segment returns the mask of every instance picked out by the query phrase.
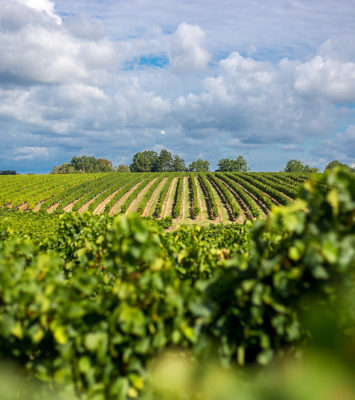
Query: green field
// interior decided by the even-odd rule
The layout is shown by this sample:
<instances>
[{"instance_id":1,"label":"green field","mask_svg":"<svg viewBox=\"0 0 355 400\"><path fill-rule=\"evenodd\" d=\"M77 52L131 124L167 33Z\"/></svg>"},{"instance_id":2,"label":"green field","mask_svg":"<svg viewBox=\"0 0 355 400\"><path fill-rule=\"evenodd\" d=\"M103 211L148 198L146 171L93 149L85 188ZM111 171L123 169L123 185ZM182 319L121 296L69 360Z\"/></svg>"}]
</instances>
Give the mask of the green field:
<instances>
[{"instance_id":1,"label":"green field","mask_svg":"<svg viewBox=\"0 0 355 400\"><path fill-rule=\"evenodd\" d=\"M244 369L242 386L250 399L260 399L252 390L263 390L258 377L251 376L251 385L244 383L251 370L268 381L259 369L298 359L309 346L322 346L344 363L343 370L353 369L354 322L353 303L355 291L355 189L353 178L342 170L315 176L299 188L298 196L292 195L305 177L282 174L118 174L65 176L51 180L49 176L12 177L3 181L1 195L4 206L0 213L0 359L17 364L21 374L47 383L55 391L71 389L74 395L65 399L120 400L131 399L162 400L186 398L199 400L204 389L206 399L234 399L241 387L233 388L227 397L213 391L223 389L223 385L210 386L211 381L221 376L221 371L200 370L206 361ZM181 366L187 368L194 382L200 382L198 390L185 379L175 385ZM159 225L170 215L182 225L168 233ZM285 380L285 390L291 390L294 397L284 397L281 391L276 398L303 400L302 391L297 395ZM15 398L28 400L27 389L16 388ZM328 390L334 390L336 370L331 370ZM355 391L353 384L341 383L351 398ZM26 201L30 209L42 204L36 212L17 209ZM167 350L174 351L173 362L163 356ZM163 362L160 372L154 369L155 362ZM72 213L62 212L75 201ZM322 393L325 384L323 380L315 393ZM151 382L158 378L158 390ZM58 203L57 210L46 211ZM283 202L285 207L272 207Z\"/></svg>"},{"instance_id":2,"label":"green field","mask_svg":"<svg viewBox=\"0 0 355 400\"><path fill-rule=\"evenodd\" d=\"M32 176L0 176L0 205L4 208L18 209L24 211L55 213L74 211L80 214L86 211L95 214L120 214L137 213L145 217L162 218L171 217L174 225L183 224L194 224L207 225L211 223L227 223L234 222L243 223L246 219L261 218L267 215L274 205L287 205L296 197L298 188L301 183L310 178L310 174L270 173L107 173L103 174L42 175Z\"/></svg>"}]
</instances>

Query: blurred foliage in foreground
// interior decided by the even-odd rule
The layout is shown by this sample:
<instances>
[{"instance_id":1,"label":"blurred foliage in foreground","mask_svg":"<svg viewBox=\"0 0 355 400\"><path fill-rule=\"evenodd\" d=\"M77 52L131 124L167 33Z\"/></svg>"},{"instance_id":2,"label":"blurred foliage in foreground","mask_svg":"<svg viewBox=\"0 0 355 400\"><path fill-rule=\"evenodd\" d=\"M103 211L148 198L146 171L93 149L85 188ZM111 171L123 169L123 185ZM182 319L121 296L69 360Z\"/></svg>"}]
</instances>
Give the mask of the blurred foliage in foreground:
<instances>
[{"instance_id":1,"label":"blurred foliage in foreground","mask_svg":"<svg viewBox=\"0 0 355 400\"><path fill-rule=\"evenodd\" d=\"M351 370L354 351L354 308L347 305L354 300L355 236L355 187L349 175L343 171L333 171L305 184L297 201L288 207L274 209L266 221L225 227L181 229L166 236L156 224L133 216L112 218L73 214L61 217L54 237L37 241L19 237L3 226L0 230L0 356L20 365L28 375L47 382L71 387L82 397L98 400L145 396L151 399L200 399L228 399L228 393L219 395L218 388L228 388L223 379L231 383L230 394L242 399L258 399L258 393L270 393L268 399L298 399L296 390L292 390L293 378L310 368L305 378L315 375L319 364L324 368L324 376L345 377L338 389L351 394L354 387L345 385L347 370ZM165 358L148 374L150 362L170 348L186 351L199 367L204 365L204 360L219 359L225 367L231 365L246 366L237 378L224 378L225 373L214 370L201 371L178 359L172 364L170 358ZM170 370L178 372L189 371L202 396L190 385L191 377L179 385L183 391L165 395L158 387L165 383L174 386L164 374ZM318 343L327 360L336 354L341 359L328 367L315 356L300 366L294 362L308 343ZM273 384L283 372L277 366L290 362L290 377L286 374L276 390L286 390L279 398L272 392ZM249 372L249 368L272 363L276 366L265 372ZM152 381L153 395L146 386ZM15 395L27 400L26 393ZM282 389L290 378L290 387ZM216 396L208 385L216 387Z\"/></svg>"}]
</instances>

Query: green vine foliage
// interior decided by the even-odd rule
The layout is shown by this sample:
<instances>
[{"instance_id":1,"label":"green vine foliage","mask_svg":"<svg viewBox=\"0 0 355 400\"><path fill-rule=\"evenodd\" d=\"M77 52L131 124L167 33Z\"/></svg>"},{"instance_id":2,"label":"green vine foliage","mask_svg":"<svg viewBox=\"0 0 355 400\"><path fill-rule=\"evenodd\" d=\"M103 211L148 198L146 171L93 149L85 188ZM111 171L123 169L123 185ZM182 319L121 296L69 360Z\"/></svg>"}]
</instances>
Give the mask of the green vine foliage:
<instances>
[{"instance_id":1,"label":"green vine foliage","mask_svg":"<svg viewBox=\"0 0 355 400\"><path fill-rule=\"evenodd\" d=\"M307 300L312 295L313 303L325 305L336 297L339 290L354 275L355 255L355 186L351 176L343 171L331 171L304 184L297 200L288 207L273 209L267 220L241 225L183 228L166 235L156 223L133 215L116 217L69 214L60 217L56 232L51 238L37 241L14 235L4 225L0 226L0 356L15 360L39 379L73 386L79 395L92 399L121 399L136 397L143 390L148 362L169 347L190 349L198 356L210 356L218 354L224 363L236 362L240 364L267 364L273 359L297 350L309 337L300 317Z\"/></svg>"}]
</instances>

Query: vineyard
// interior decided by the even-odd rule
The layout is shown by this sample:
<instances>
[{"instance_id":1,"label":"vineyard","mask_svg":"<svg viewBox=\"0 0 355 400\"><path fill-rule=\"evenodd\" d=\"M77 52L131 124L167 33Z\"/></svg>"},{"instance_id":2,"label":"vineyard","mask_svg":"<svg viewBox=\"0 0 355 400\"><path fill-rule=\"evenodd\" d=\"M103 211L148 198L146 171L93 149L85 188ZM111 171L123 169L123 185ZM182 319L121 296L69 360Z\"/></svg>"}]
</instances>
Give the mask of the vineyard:
<instances>
[{"instance_id":1,"label":"vineyard","mask_svg":"<svg viewBox=\"0 0 355 400\"><path fill-rule=\"evenodd\" d=\"M97 174L48 175L28 176L0 176L0 205L8 208L38 212L57 213L74 211L80 214L87 212L94 214L120 214L137 213L144 217L152 217L158 219L171 218L174 224L200 224L237 222L242 223L246 220L265 217L274 206L287 205L295 199L299 185L310 178L310 174L272 173L103 173Z\"/></svg>"},{"instance_id":2,"label":"vineyard","mask_svg":"<svg viewBox=\"0 0 355 400\"><path fill-rule=\"evenodd\" d=\"M286 174L118 174L45 177L13 177L2 181L1 202L16 209L0 209L0 359L7 363L0 367L0 397L6 399L34 400L56 398L56 391L65 391L59 399L116 400L241 399L264 400L266 389L270 399L302 400L324 398L323 393L335 393L331 398L353 399L355 394L353 382L355 330L354 300L355 296L355 187L353 177L343 171L316 175L300 187L295 198L296 189L305 177ZM213 359L222 367L237 367L243 371L241 383L229 388L229 396L219 394L226 386L222 371L203 367ZM169 216L184 221L240 221L245 223L181 226L171 232L164 231L159 223ZM304 364L310 346L327 352L319 357L322 374L309 385L312 364ZM50 393L30 396L28 382L41 382ZM11 365L17 365L19 377L12 379ZM297 362L303 372L293 373L293 362ZM24 212L17 209L34 209L38 212ZM276 373L270 382L270 370ZM162 363L157 372L153 365ZM339 377L339 362L343 369ZM255 223L253 217L263 219Z\"/></svg>"}]
</instances>

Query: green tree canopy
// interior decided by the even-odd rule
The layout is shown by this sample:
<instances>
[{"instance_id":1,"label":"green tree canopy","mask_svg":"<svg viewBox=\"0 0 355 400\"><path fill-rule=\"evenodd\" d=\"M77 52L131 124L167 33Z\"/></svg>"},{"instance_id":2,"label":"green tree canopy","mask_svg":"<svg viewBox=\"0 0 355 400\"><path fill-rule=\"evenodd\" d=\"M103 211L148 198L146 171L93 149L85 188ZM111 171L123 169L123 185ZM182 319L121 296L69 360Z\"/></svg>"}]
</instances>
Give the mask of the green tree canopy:
<instances>
[{"instance_id":1,"label":"green tree canopy","mask_svg":"<svg viewBox=\"0 0 355 400\"><path fill-rule=\"evenodd\" d=\"M104 158L96 159L95 157L83 156L80 157L74 156L70 163L64 163L59 166L54 166L51 172L53 174L62 174L82 172L84 173L103 172L109 172L114 171L112 164L109 160L103 159Z\"/></svg>"},{"instance_id":2,"label":"green tree canopy","mask_svg":"<svg viewBox=\"0 0 355 400\"><path fill-rule=\"evenodd\" d=\"M142 152L138 152L133 156L133 160L129 168L133 172L151 172L156 164L158 160L159 156L158 156L157 152L150 150L146 150Z\"/></svg>"},{"instance_id":3,"label":"green tree canopy","mask_svg":"<svg viewBox=\"0 0 355 400\"><path fill-rule=\"evenodd\" d=\"M334 161L329 162L325 168L325 170L334 169L332 168L339 167L348 171L353 172L355 171L355 170L346 164L342 163L341 162L337 160L332 160Z\"/></svg>"},{"instance_id":4,"label":"green tree canopy","mask_svg":"<svg viewBox=\"0 0 355 400\"><path fill-rule=\"evenodd\" d=\"M189 171L194 172L192 171L201 172L207 172L210 170L210 166L209 161L199 159L196 161L194 161L190 163L189 167Z\"/></svg>"},{"instance_id":5,"label":"green tree canopy","mask_svg":"<svg viewBox=\"0 0 355 400\"><path fill-rule=\"evenodd\" d=\"M240 155L234 160L226 158L219 160L218 164L218 168L217 171L224 172L247 172L249 169L247 165L247 161L245 160L243 156Z\"/></svg>"},{"instance_id":6,"label":"green tree canopy","mask_svg":"<svg viewBox=\"0 0 355 400\"><path fill-rule=\"evenodd\" d=\"M156 161L153 166L153 171L156 172L168 172L173 171L173 158L172 154L168 151L164 149L162 149Z\"/></svg>"},{"instance_id":7,"label":"green tree canopy","mask_svg":"<svg viewBox=\"0 0 355 400\"><path fill-rule=\"evenodd\" d=\"M119 164L121 165L118 165L117 170L116 168L117 172L130 172L130 171L129 167L123 164Z\"/></svg>"},{"instance_id":8,"label":"green tree canopy","mask_svg":"<svg viewBox=\"0 0 355 400\"><path fill-rule=\"evenodd\" d=\"M173 161L172 165L173 167L173 171L180 172L186 171L187 167L186 169L185 161L177 155L174 155L173 157Z\"/></svg>"},{"instance_id":9,"label":"green tree canopy","mask_svg":"<svg viewBox=\"0 0 355 400\"><path fill-rule=\"evenodd\" d=\"M319 169L314 167L310 167L309 165L305 165L303 171L303 172L318 173L319 171Z\"/></svg>"},{"instance_id":10,"label":"green tree canopy","mask_svg":"<svg viewBox=\"0 0 355 400\"><path fill-rule=\"evenodd\" d=\"M184 171L186 170L185 161L177 155L173 155L168 150L162 149L159 154L155 151L147 150L137 153L133 156L133 160L130 166L130 170L133 172L161 172Z\"/></svg>"}]
</instances>

